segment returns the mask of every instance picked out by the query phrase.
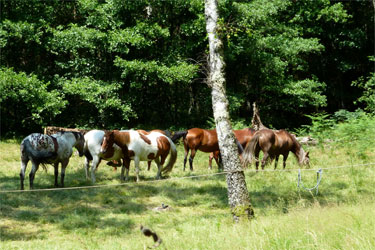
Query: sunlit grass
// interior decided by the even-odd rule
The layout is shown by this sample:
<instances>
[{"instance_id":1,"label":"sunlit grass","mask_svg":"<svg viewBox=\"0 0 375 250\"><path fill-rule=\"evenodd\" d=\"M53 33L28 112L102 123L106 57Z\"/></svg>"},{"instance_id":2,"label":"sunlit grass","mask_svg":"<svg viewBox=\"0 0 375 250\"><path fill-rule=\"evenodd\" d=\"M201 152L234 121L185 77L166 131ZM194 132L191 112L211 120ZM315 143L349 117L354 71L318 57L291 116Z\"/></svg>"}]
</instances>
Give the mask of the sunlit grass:
<instances>
[{"instance_id":1,"label":"sunlit grass","mask_svg":"<svg viewBox=\"0 0 375 250\"><path fill-rule=\"evenodd\" d=\"M19 193L0 193L0 249L142 249L153 244L152 239L144 237L138 228L141 224L155 230L163 240L161 248L174 249L373 249L375 245L374 231L375 227L375 166L352 167L339 169L323 170L323 177L318 194L297 188L297 171L275 171L255 173L252 167L245 170L247 185L256 216L252 221L233 222L228 205L225 175L185 179L177 178L213 173L217 173L217 166L213 162L213 170L208 170L208 155L199 151L194 161L194 172L183 171L183 147L178 145L178 160L169 177L160 182L147 182L136 184L134 167L132 162L130 174L132 180L122 186L111 186L92 189ZM304 148L311 151L311 169L361 164L365 162L375 162L374 151L368 150L364 159L362 154L347 154L355 149L344 147L336 148L328 145ZM10 190L19 189L19 141L0 142L0 190ZM84 159L74 154L66 171L65 187L92 186L91 181L85 179L85 172L83 166ZM96 174L98 185L120 184L120 168L115 171L102 161ZM34 183L35 188L52 188L54 183L53 168L49 166L47 172L40 168L36 175ZM151 171L147 171L147 165L142 162L141 181L155 181L156 166L153 162ZM304 186L311 187L316 184L316 171L302 171L302 179ZM294 157L290 154L287 164L287 170L295 170L299 168ZM157 212L152 210L163 203L169 205L172 210ZM282 170L282 157L277 170ZM273 169L273 165L266 167L267 171ZM31 168L30 164L27 169L27 177ZM28 189L28 177L24 186Z\"/></svg>"}]
</instances>

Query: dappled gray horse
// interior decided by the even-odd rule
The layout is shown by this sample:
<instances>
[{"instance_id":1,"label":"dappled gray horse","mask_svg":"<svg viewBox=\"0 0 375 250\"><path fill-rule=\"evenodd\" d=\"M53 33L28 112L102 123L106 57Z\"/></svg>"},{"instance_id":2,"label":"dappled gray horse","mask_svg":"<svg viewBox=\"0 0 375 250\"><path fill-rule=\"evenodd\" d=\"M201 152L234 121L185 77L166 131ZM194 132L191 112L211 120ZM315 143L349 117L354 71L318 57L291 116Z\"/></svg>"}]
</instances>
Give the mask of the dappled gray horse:
<instances>
[{"instance_id":1,"label":"dappled gray horse","mask_svg":"<svg viewBox=\"0 0 375 250\"><path fill-rule=\"evenodd\" d=\"M21 155L21 169L20 173L21 189L22 191L24 188L24 182L25 172L28 162L32 161L32 169L29 175L30 189L33 189L33 180L40 164L53 164L55 169L54 173L55 175L55 187L58 187L58 164L61 163L61 186L64 187L65 168L66 168L73 151L72 148L75 147L78 151L80 157L83 156L84 136L79 132L60 132L53 135L47 135L36 133L31 134L23 140L20 147Z\"/></svg>"}]
</instances>

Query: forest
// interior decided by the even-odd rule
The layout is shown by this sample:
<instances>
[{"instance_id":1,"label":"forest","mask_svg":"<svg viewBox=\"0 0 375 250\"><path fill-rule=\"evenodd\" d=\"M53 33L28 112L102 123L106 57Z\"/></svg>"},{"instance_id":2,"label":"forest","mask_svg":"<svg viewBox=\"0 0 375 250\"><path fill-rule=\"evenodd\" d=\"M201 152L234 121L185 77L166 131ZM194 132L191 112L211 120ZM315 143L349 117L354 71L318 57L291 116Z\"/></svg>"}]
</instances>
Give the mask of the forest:
<instances>
[{"instance_id":1,"label":"forest","mask_svg":"<svg viewBox=\"0 0 375 250\"><path fill-rule=\"evenodd\" d=\"M208 45L205 27L204 0L83 0L71 1L51 0L47 1L35 0L24 1L10 0L1 0L0 49L0 85L1 137L11 137L41 131L42 127L50 125L65 127L119 129L125 128L162 129L174 130L193 127L212 128L215 124L213 119L210 88L206 83ZM219 22L221 39L224 43L224 60L226 64L226 86L232 124L234 128L248 127L251 122L253 101L258 104L263 123L270 128L296 129L311 122L311 116L318 114L333 114L342 110L353 111L361 109L369 113L375 113L374 34L374 6L372 1L290 0L251 0L220 0L219 4L220 18Z\"/></svg>"}]
</instances>

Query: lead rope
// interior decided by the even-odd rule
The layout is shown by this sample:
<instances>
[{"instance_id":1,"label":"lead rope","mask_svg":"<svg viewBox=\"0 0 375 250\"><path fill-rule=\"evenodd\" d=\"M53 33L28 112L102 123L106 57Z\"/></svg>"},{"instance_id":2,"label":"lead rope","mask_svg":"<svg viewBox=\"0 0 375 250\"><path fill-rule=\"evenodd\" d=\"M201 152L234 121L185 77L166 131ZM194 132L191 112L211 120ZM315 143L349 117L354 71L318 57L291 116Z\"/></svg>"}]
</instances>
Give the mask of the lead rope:
<instances>
[{"instance_id":1,"label":"lead rope","mask_svg":"<svg viewBox=\"0 0 375 250\"><path fill-rule=\"evenodd\" d=\"M298 188L302 187L303 188L308 191L312 191L312 190L316 189L316 194L317 196L318 192L319 185L321 181L323 172L322 168L321 168L316 172L317 174L317 182L315 186L311 188L308 188L304 187L304 186L301 179L301 169L298 170Z\"/></svg>"}]
</instances>

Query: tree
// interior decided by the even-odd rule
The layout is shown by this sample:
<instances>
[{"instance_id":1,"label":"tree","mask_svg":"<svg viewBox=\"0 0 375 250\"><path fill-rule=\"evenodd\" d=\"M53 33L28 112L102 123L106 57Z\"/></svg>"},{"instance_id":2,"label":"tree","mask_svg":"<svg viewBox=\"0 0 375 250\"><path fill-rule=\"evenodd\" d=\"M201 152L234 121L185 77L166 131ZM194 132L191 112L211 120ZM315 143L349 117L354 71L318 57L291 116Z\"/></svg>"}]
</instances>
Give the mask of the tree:
<instances>
[{"instance_id":1,"label":"tree","mask_svg":"<svg viewBox=\"0 0 375 250\"><path fill-rule=\"evenodd\" d=\"M228 193L228 198L235 221L241 216L251 217L254 213L250 203L249 194L246 185L245 176L239 160L237 148L235 142L235 137L229 120L228 101L226 96L223 54L223 45L218 33L218 7L217 0L205 0L205 5L206 27L209 43L209 69L208 82L211 87L212 104L220 150L225 171L228 171L227 177Z\"/></svg>"}]
</instances>

